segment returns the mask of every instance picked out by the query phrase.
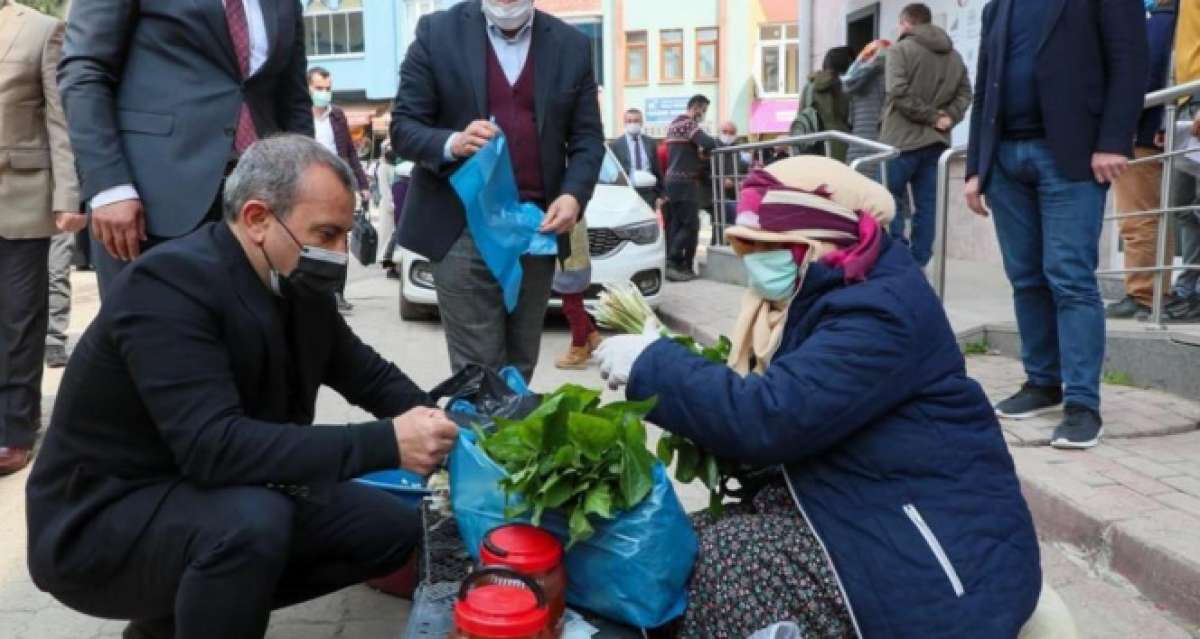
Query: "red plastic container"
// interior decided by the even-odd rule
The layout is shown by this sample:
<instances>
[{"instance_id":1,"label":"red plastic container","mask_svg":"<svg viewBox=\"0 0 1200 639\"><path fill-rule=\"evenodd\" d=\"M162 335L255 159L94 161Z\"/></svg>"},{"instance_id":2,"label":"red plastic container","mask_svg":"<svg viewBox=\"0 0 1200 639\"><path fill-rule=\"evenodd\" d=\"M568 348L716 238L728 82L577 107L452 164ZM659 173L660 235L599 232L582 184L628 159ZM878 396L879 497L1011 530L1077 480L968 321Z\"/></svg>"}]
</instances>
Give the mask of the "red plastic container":
<instances>
[{"instance_id":1,"label":"red plastic container","mask_svg":"<svg viewBox=\"0 0 1200 639\"><path fill-rule=\"evenodd\" d=\"M411 600L418 582L418 567L417 554L415 551L411 558L403 567L391 574L366 581L367 585L386 594Z\"/></svg>"},{"instance_id":2,"label":"red plastic container","mask_svg":"<svg viewBox=\"0 0 1200 639\"><path fill-rule=\"evenodd\" d=\"M485 566L502 566L510 568L535 580L544 592L549 606L551 629L560 629L560 624L566 608L565 601L567 577L563 561L563 547L556 537L544 530L530 525L517 523L504 525L494 528L485 535L480 552L481 563Z\"/></svg>"},{"instance_id":3,"label":"red plastic container","mask_svg":"<svg viewBox=\"0 0 1200 639\"><path fill-rule=\"evenodd\" d=\"M479 570L467 577L461 586L454 607L454 630L448 635L448 639L553 639L548 627L549 612L545 595L537 583L528 577L509 569L492 567Z\"/></svg>"}]
</instances>

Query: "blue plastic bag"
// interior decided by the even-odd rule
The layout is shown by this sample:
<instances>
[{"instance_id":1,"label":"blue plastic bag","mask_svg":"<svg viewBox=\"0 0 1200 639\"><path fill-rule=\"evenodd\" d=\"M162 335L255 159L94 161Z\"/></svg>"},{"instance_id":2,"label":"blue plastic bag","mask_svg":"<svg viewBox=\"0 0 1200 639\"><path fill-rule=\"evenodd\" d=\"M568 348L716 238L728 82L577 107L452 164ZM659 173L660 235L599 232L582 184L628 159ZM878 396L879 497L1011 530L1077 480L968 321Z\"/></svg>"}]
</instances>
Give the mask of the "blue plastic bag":
<instances>
[{"instance_id":1,"label":"blue plastic bag","mask_svg":"<svg viewBox=\"0 0 1200 639\"><path fill-rule=\"evenodd\" d=\"M697 539L693 528L662 465L655 464L653 489L637 508L620 514L612 521L592 519L596 533L567 552L565 562L568 579L567 600L570 605L586 609L609 619L640 628L656 628L683 614L686 607L686 587L697 553ZM459 531L470 553L476 561L483 538L489 530L507 521L504 517L505 495L496 483L508 473L487 456L475 442L474 434L463 430L449 460L451 500ZM565 542L568 537L568 523L559 512L547 511L541 525Z\"/></svg>"},{"instance_id":2,"label":"blue plastic bag","mask_svg":"<svg viewBox=\"0 0 1200 639\"><path fill-rule=\"evenodd\" d=\"M450 183L463 203L469 230L480 254L501 287L506 308L510 313L515 309L519 298L523 273L520 261L521 255L558 255L556 236L537 232L543 220L543 211L533 203L520 203L515 177L505 136L500 132L450 176Z\"/></svg>"}]
</instances>

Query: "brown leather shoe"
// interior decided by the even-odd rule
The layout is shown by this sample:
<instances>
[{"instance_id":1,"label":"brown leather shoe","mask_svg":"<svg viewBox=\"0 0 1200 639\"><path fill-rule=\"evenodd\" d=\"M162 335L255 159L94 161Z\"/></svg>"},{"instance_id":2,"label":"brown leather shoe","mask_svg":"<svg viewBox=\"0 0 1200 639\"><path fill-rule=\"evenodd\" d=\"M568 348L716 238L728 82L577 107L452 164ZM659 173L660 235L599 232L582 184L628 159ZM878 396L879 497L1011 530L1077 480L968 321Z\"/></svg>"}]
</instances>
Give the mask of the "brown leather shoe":
<instances>
[{"instance_id":1,"label":"brown leather shoe","mask_svg":"<svg viewBox=\"0 0 1200 639\"><path fill-rule=\"evenodd\" d=\"M591 355L591 350L589 346L571 346L568 351L557 360L555 365L558 369L569 370L583 370L587 368Z\"/></svg>"},{"instance_id":2,"label":"brown leather shoe","mask_svg":"<svg viewBox=\"0 0 1200 639\"><path fill-rule=\"evenodd\" d=\"M0 447L0 476L8 475L16 473L24 469L29 463L31 459L32 453L31 449L12 447Z\"/></svg>"},{"instance_id":3,"label":"brown leather shoe","mask_svg":"<svg viewBox=\"0 0 1200 639\"><path fill-rule=\"evenodd\" d=\"M597 331L592 331L587 338L587 344L590 353L596 350L604 340L600 333Z\"/></svg>"}]
</instances>

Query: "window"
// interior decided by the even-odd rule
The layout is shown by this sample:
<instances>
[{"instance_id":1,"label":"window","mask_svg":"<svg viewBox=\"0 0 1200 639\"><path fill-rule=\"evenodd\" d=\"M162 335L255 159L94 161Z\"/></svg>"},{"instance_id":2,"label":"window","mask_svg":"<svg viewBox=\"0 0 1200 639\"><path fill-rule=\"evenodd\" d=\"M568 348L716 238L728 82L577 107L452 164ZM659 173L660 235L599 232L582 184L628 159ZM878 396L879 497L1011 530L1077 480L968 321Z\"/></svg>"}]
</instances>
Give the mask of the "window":
<instances>
[{"instance_id":1,"label":"window","mask_svg":"<svg viewBox=\"0 0 1200 639\"><path fill-rule=\"evenodd\" d=\"M684 74L683 51L683 31L676 29L660 31L660 83L682 83Z\"/></svg>"},{"instance_id":2,"label":"window","mask_svg":"<svg viewBox=\"0 0 1200 639\"><path fill-rule=\"evenodd\" d=\"M715 27L709 28L697 28L696 33L696 78L700 81L713 81L718 79L719 73L719 30Z\"/></svg>"},{"instance_id":3,"label":"window","mask_svg":"<svg viewBox=\"0 0 1200 639\"><path fill-rule=\"evenodd\" d=\"M304 17L306 51L309 57L360 55L365 52L365 45L363 11L363 0L305 0Z\"/></svg>"},{"instance_id":4,"label":"window","mask_svg":"<svg viewBox=\"0 0 1200 639\"><path fill-rule=\"evenodd\" d=\"M645 84L648 80L648 66L647 35L645 31L626 33L626 51L625 78L626 84Z\"/></svg>"},{"instance_id":5,"label":"window","mask_svg":"<svg viewBox=\"0 0 1200 639\"><path fill-rule=\"evenodd\" d=\"M598 19L590 20L570 21L573 26L588 36L591 47L594 74L597 85L604 86L604 56L603 23Z\"/></svg>"},{"instance_id":6,"label":"window","mask_svg":"<svg viewBox=\"0 0 1200 639\"><path fill-rule=\"evenodd\" d=\"M406 39L401 44L406 52L408 47L415 39L415 30L420 18L437 10L437 4L436 0L407 0L405 28L405 35Z\"/></svg>"},{"instance_id":7,"label":"window","mask_svg":"<svg viewBox=\"0 0 1200 639\"><path fill-rule=\"evenodd\" d=\"M799 28L795 23L786 25L761 25L760 29L756 78L761 96L798 96L800 91L799 46Z\"/></svg>"}]
</instances>

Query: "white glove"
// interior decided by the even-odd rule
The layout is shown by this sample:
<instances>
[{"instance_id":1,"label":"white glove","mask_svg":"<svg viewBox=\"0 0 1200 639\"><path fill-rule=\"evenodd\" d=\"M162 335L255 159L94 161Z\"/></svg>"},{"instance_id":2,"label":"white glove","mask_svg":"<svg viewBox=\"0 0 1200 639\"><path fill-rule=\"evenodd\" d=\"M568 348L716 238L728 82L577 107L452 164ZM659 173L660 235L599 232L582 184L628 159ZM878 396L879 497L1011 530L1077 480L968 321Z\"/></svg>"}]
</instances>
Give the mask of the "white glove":
<instances>
[{"instance_id":1,"label":"white glove","mask_svg":"<svg viewBox=\"0 0 1200 639\"><path fill-rule=\"evenodd\" d=\"M609 388L614 390L628 382L633 365L644 350L661 337L657 322L648 319L641 335L622 335L605 339L595 352L600 361L601 377L606 380Z\"/></svg>"}]
</instances>

